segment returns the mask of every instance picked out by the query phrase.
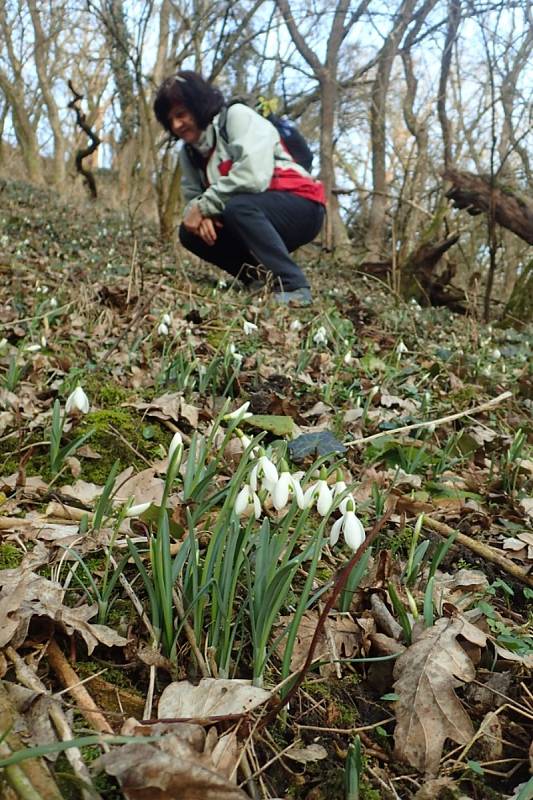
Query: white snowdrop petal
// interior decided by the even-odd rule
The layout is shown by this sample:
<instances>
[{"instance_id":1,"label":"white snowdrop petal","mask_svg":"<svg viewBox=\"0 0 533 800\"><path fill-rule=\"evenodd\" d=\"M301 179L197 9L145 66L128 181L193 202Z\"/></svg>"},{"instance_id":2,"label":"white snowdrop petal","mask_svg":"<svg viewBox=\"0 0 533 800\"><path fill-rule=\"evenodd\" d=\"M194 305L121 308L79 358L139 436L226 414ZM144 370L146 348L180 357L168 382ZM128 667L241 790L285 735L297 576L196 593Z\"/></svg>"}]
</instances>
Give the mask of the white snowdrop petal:
<instances>
[{"instance_id":1,"label":"white snowdrop petal","mask_svg":"<svg viewBox=\"0 0 533 800\"><path fill-rule=\"evenodd\" d=\"M79 384L74 391L68 396L65 406L65 410L68 415L73 411L78 411L85 414L89 412L90 404L87 395Z\"/></svg>"},{"instance_id":2,"label":"white snowdrop petal","mask_svg":"<svg viewBox=\"0 0 533 800\"><path fill-rule=\"evenodd\" d=\"M253 496L254 514L256 521L260 518L262 510L260 501L258 496L256 492L253 492Z\"/></svg>"},{"instance_id":3,"label":"white snowdrop petal","mask_svg":"<svg viewBox=\"0 0 533 800\"><path fill-rule=\"evenodd\" d=\"M304 496L304 508L309 508L313 503L315 492L317 488L317 484L315 483L306 489Z\"/></svg>"},{"instance_id":4,"label":"white snowdrop petal","mask_svg":"<svg viewBox=\"0 0 533 800\"><path fill-rule=\"evenodd\" d=\"M258 326L255 324L246 320L243 323L243 330L245 335L250 335L254 333L254 332L258 330Z\"/></svg>"},{"instance_id":5,"label":"white snowdrop petal","mask_svg":"<svg viewBox=\"0 0 533 800\"><path fill-rule=\"evenodd\" d=\"M151 506L151 502L145 502L137 505L133 505L127 510L126 515L128 517L136 517L142 515Z\"/></svg>"},{"instance_id":6,"label":"white snowdrop petal","mask_svg":"<svg viewBox=\"0 0 533 800\"><path fill-rule=\"evenodd\" d=\"M224 417L225 420L244 419L253 415L247 412L247 408L248 409L250 405L250 401L247 401L234 411L227 414Z\"/></svg>"},{"instance_id":7,"label":"white snowdrop petal","mask_svg":"<svg viewBox=\"0 0 533 800\"><path fill-rule=\"evenodd\" d=\"M330 488L325 481L319 481L320 485L318 496L317 505L317 509L318 513L322 516L326 516L330 509L332 505L333 500Z\"/></svg>"},{"instance_id":8,"label":"white snowdrop petal","mask_svg":"<svg viewBox=\"0 0 533 800\"><path fill-rule=\"evenodd\" d=\"M358 549L365 539L365 533L364 528L361 522L354 512L348 511L344 516L344 520L343 531L346 544L354 551Z\"/></svg>"},{"instance_id":9,"label":"white snowdrop petal","mask_svg":"<svg viewBox=\"0 0 533 800\"><path fill-rule=\"evenodd\" d=\"M340 517L333 525L330 532L329 542L331 546L335 546L338 541L344 519L343 517Z\"/></svg>"},{"instance_id":10,"label":"white snowdrop petal","mask_svg":"<svg viewBox=\"0 0 533 800\"><path fill-rule=\"evenodd\" d=\"M168 457L170 461L175 451L178 447L183 445L182 435L179 431L174 434L169 446L168 453Z\"/></svg>"},{"instance_id":11,"label":"white snowdrop petal","mask_svg":"<svg viewBox=\"0 0 533 800\"><path fill-rule=\"evenodd\" d=\"M258 486L258 478L257 480L258 466L256 465L252 468L249 479L249 484L252 490L252 491L257 492Z\"/></svg>"},{"instance_id":12,"label":"white snowdrop petal","mask_svg":"<svg viewBox=\"0 0 533 800\"><path fill-rule=\"evenodd\" d=\"M278 471L274 463L266 456L261 456L259 460L259 468L263 475L265 480L273 484L275 484L278 480Z\"/></svg>"},{"instance_id":13,"label":"white snowdrop petal","mask_svg":"<svg viewBox=\"0 0 533 800\"><path fill-rule=\"evenodd\" d=\"M245 485L238 494L236 498L234 507L234 511L237 516L242 516L245 512L247 508L249 503L250 493L250 487L247 485Z\"/></svg>"},{"instance_id":14,"label":"white snowdrop petal","mask_svg":"<svg viewBox=\"0 0 533 800\"><path fill-rule=\"evenodd\" d=\"M276 510L280 511L287 506L289 498L289 483L288 479L289 473L284 472L279 478L272 490L272 501Z\"/></svg>"}]
</instances>

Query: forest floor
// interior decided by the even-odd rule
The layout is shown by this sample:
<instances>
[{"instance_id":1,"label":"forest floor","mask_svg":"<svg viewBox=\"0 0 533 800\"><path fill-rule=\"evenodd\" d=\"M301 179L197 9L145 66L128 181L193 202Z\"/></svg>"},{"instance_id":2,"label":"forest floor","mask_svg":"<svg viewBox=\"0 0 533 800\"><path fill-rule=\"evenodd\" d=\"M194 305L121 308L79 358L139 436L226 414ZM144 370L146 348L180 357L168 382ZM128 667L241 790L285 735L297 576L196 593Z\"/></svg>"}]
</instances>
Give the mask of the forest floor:
<instances>
[{"instance_id":1,"label":"forest floor","mask_svg":"<svg viewBox=\"0 0 533 800\"><path fill-rule=\"evenodd\" d=\"M244 798L474 800L533 798L533 723L531 603L533 596L533 495L531 335L529 331L482 325L476 318L404 302L384 283L359 273L351 264L331 265L310 248L307 267L316 299L313 308L276 307L266 294L248 295L159 245L155 230L93 206L64 205L48 192L6 181L0 188L0 790L2 797ZM352 508L373 543L354 557L360 533ZM79 410L64 407L78 385L84 390ZM300 508L299 486L313 505Z\"/></svg>"}]
</instances>

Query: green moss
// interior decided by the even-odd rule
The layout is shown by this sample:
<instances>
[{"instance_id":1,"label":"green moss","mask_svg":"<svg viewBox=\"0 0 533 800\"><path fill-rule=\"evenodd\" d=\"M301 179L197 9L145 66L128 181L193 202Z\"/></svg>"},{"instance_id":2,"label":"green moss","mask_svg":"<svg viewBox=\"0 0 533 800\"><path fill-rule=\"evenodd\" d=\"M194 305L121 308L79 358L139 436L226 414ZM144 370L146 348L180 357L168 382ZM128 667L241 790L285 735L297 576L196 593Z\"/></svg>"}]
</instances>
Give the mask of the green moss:
<instances>
[{"instance_id":1,"label":"green moss","mask_svg":"<svg viewBox=\"0 0 533 800\"><path fill-rule=\"evenodd\" d=\"M101 678L119 688L131 691L137 691L137 687L134 686L127 676L124 670L105 665L93 660L77 662L76 669L81 678L88 678L104 671Z\"/></svg>"},{"instance_id":2,"label":"green moss","mask_svg":"<svg viewBox=\"0 0 533 800\"><path fill-rule=\"evenodd\" d=\"M79 800L83 797L82 788L86 788L74 773L65 753L60 753L54 767L54 774L62 796L66 800ZM105 773L101 773L93 778L93 784L96 791L107 800L123 800L123 795L116 780ZM96 760L103 753L97 745L84 747L82 753L84 761L89 764Z\"/></svg>"},{"instance_id":3,"label":"green moss","mask_svg":"<svg viewBox=\"0 0 533 800\"><path fill-rule=\"evenodd\" d=\"M0 544L0 570L17 568L22 561L23 555L17 547L8 542Z\"/></svg>"},{"instance_id":4,"label":"green moss","mask_svg":"<svg viewBox=\"0 0 533 800\"><path fill-rule=\"evenodd\" d=\"M144 469L146 464L141 455L149 461L159 457L160 445L167 447L170 435L157 424L150 424L151 439L147 440L143 437L143 426L139 416L134 410L127 408L100 409L92 412L83 417L74 433L79 436L89 430L94 430L88 444L101 455L99 460L83 460L83 479L99 484L105 483L114 463L118 459L121 470L131 465L138 469Z\"/></svg>"},{"instance_id":5,"label":"green moss","mask_svg":"<svg viewBox=\"0 0 533 800\"><path fill-rule=\"evenodd\" d=\"M336 680L320 681L305 681L303 687L308 694L317 699L324 699L333 706L338 713L335 723L339 728L351 727L358 721L358 710L350 699L353 687L358 685L360 679L357 673L346 677L341 681Z\"/></svg>"}]
</instances>

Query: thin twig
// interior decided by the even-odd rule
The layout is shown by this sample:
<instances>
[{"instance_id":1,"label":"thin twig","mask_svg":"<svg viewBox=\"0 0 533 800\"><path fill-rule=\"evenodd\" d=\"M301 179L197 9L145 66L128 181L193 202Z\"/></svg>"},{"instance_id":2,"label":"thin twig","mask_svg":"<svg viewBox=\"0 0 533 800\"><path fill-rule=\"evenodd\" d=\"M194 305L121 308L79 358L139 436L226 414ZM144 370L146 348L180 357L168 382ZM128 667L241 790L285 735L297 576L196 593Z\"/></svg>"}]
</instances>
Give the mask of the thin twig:
<instances>
[{"instance_id":1,"label":"thin twig","mask_svg":"<svg viewBox=\"0 0 533 800\"><path fill-rule=\"evenodd\" d=\"M507 391L493 399L473 408L467 410L433 420L408 425L398 428L379 432L370 436L350 441L344 443L345 446L353 446L361 444L386 436L393 436L396 434L418 429L430 427L436 427L451 421L464 417L473 415L492 408L513 396L511 391Z\"/></svg>"},{"instance_id":2,"label":"thin twig","mask_svg":"<svg viewBox=\"0 0 533 800\"><path fill-rule=\"evenodd\" d=\"M371 730L389 723L395 721L395 717L392 716L369 725L347 728L319 727L321 726L306 725L297 723L296 724L299 729L311 730L319 732L344 734L349 735Z\"/></svg>"}]
</instances>

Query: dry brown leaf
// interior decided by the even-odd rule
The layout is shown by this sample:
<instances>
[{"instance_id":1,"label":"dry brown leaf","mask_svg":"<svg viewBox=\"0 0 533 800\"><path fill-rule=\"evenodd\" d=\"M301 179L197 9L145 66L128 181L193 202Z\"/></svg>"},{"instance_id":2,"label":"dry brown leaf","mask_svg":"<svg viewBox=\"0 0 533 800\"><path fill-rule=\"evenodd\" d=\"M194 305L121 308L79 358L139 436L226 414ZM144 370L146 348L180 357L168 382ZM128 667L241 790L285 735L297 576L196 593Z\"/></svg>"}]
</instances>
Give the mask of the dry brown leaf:
<instances>
[{"instance_id":1,"label":"dry brown leaf","mask_svg":"<svg viewBox=\"0 0 533 800\"><path fill-rule=\"evenodd\" d=\"M124 502L132 498L136 504L151 502L158 506L162 505L161 504L164 491L165 481L157 476L155 468L150 467L134 475L132 467L128 467L124 472L117 476L115 483L116 493L114 497L116 501L120 501Z\"/></svg>"},{"instance_id":2,"label":"dry brown leaf","mask_svg":"<svg viewBox=\"0 0 533 800\"><path fill-rule=\"evenodd\" d=\"M172 683L164 689L159 702L158 711L159 718L194 718L198 719L214 716L221 716L245 713L268 701L272 695L270 691L257 687L253 687L249 680L234 680L205 678L196 686L186 681L181 681Z\"/></svg>"},{"instance_id":3,"label":"dry brown leaf","mask_svg":"<svg viewBox=\"0 0 533 800\"><path fill-rule=\"evenodd\" d=\"M97 612L97 607L84 605L76 608L70 608L63 605L64 590L60 585L34 573L33 568L47 562L49 553L39 542L32 552L33 560L26 557L18 568L0 571L0 647L4 647L10 642L14 648L20 646L25 640L32 617L45 617L63 626L69 636L76 631L84 638L90 655L99 642L109 646L123 646L127 644L127 640L120 636L116 632L104 625L93 625L88 622Z\"/></svg>"},{"instance_id":4,"label":"dry brown leaf","mask_svg":"<svg viewBox=\"0 0 533 800\"><path fill-rule=\"evenodd\" d=\"M375 630L375 624L372 618L362 618L354 621L351 616L344 614L330 614L325 625L320 634L314 654L314 658L327 657L334 658L333 647L338 657L350 658L359 653L367 654L371 647L370 634ZM291 670L295 671L301 668L305 662L318 622L318 616L316 612L309 611L304 614L300 623L291 658ZM280 617L280 632L291 622L292 616ZM282 652L284 645L283 641L278 651ZM333 646L329 642L333 638Z\"/></svg>"},{"instance_id":5,"label":"dry brown leaf","mask_svg":"<svg viewBox=\"0 0 533 800\"><path fill-rule=\"evenodd\" d=\"M95 502L102 492L104 487L102 486L79 479L73 485L65 485L61 487L61 493L67 497L71 497L79 501L85 505L90 505Z\"/></svg>"},{"instance_id":6,"label":"dry brown leaf","mask_svg":"<svg viewBox=\"0 0 533 800\"><path fill-rule=\"evenodd\" d=\"M395 751L396 757L423 772L432 775L437 773L445 740L449 738L459 744L466 744L474 734L472 723L454 690L475 678L475 668L470 659L457 641L459 635L481 647L486 643L486 637L479 629L460 618L447 619L441 617L432 627L425 629L398 660L394 670L395 681L394 688L400 699L394 704L397 722L395 733Z\"/></svg>"},{"instance_id":7,"label":"dry brown leaf","mask_svg":"<svg viewBox=\"0 0 533 800\"><path fill-rule=\"evenodd\" d=\"M323 759L327 757L327 750L321 745L315 743L303 748L295 746L284 752L284 756L300 763L308 763Z\"/></svg>"},{"instance_id":8,"label":"dry brown leaf","mask_svg":"<svg viewBox=\"0 0 533 800\"><path fill-rule=\"evenodd\" d=\"M128 744L113 750L98 759L96 766L104 768L108 774L117 777L127 800L219 800L246 800L247 795L230 782L229 777L232 773L236 779L236 767L240 752L235 733L227 733L219 738L214 727L207 735L199 725L179 725L167 726L155 725L143 730L144 734L165 734L157 743Z\"/></svg>"}]
</instances>

